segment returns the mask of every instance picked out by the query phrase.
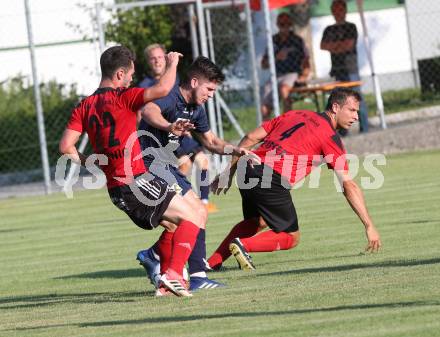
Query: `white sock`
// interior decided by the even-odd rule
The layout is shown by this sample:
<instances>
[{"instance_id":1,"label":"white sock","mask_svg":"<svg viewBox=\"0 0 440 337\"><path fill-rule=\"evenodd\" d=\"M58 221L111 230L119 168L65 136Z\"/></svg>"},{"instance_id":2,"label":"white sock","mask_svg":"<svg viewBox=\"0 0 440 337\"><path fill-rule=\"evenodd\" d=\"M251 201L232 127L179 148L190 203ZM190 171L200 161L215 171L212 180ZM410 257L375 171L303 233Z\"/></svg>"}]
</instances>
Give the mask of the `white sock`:
<instances>
[{"instance_id":1,"label":"white sock","mask_svg":"<svg viewBox=\"0 0 440 337\"><path fill-rule=\"evenodd\" d=\"M160 257L154 250L153 248L152 251L154 258L158 261L160 261Z\"/></svg>"},{"instance_id":2,"label":"white sock","mask_svg":"<svg viewBox=\"0 0 440 337\"><path fill-rule=\"evenodd\" d=\"M197 272L192 274L190 274L190 278L193 277L200 277L205 278L207 277L206 272L202 271L201 272Z\"/></svg>"}]
</instances>

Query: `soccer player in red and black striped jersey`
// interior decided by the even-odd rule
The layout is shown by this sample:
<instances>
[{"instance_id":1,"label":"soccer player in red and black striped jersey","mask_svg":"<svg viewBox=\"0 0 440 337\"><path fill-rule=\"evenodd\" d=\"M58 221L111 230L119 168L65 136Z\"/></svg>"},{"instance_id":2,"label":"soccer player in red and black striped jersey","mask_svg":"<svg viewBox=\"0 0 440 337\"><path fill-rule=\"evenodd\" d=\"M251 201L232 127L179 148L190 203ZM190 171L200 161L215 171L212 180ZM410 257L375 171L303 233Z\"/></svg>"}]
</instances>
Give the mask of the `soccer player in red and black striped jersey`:
<instances>
[{"instance_id":1,"label":"soccer player in red and black striped jersey","mask_svg":"<svg viewBox=\"0 0 440 337\"><path fill-rule=\"evenodd\" d=\"M349 175L345 149L335 129L348 129L358 118L359 105L361 98L359 94L351 89L337 88L330 95L325 112L321 114L310 111L290 111L263 124L246 135L237 146L249 149L258 144L263 143L253 152L260 157L262 165L252 166L248 164L243 171L242 178L238 177L243 208L244 220L235 226L213 254L208 261L212 268L217 269L233 253L242 269L256 269L248 252L265 252L290 249L296 246L299 242L300 235L296 213L289 190L292 186L310 173L318 160L326 162L329 168L335 171L343 187L343 193L352 208L364 225L368 242L367 251L377 251L381 245L380 237L368 213L362 191ZM226 193L229 188L237 168L238 158L234 157L229 168L216 178L212 184L213 191L218 195L222 190ZM240 180L248 185L252 179L255 186L251 187L240 184ZM270 229L266 231L260 231L262 226L267 225Z\"/></svg>"},{"instance_id":2,"label":"soccer player in red and black striped jersey","mask_svg":"<svg viewBox=\"0 0 440 337\"><path fill-rule=\"evenodd\" d=\"M113 203L128 215L135 224L144 229L152 229L158 226L163 219L178 225L172 239L170 261L166 261L168 269L161 279L161 286L155 294L161 296L171 292L179 296L191 296L182 277L183 268L192 250L200 228L204 228L204 223L196 210L161 179L153 176L146 171L137 137L136 120L137 111L146 103L167 95L175 83L177 65L179 61L180 53L172 52L167 55L168 64L166 71L157 84L147 89L141 88L127 88L131 83L134 70L135 55L124 46L116 46L108 49L102 54L100 60L102 76L99 88L90 96L81 101L78 106L74 108L59 145L60 151L74 161L83 165L91 164L98 158L94 156L89 159L78 151L75 145L83 132L87 133L95 153L100 155L98 161L107 178L108 193ZM169 123L169 131L179 136L188 130L182 121Z\"/></svg>"}]
</instances>

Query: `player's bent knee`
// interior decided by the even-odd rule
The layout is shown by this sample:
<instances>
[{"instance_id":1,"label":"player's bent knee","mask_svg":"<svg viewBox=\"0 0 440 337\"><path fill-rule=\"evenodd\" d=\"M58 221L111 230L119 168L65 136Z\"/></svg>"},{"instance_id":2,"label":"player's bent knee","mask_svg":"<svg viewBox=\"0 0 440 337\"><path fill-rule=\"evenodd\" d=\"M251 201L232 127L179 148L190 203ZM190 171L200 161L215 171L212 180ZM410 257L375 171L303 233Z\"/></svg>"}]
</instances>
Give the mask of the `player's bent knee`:
<instances>
[{"instance_id":1,"label":"player's bent knee","mask_svg":"<svg viewBox=\"0 0 440 337\"><path fill-rule=\"evenodd\" d=\"M202 211L196 207L195 207L190 203L185 200L184 210L185 214L183 216L184 219L192 222L200 228L204 230L206 222L206 218L203 213L205 209L203 206L203 211Z\"/></svg>"},{"instance_id":2,"label":"player's bent knee","mask_svg":"<svg viewBox=\"0 0 440 337\"><path fill-rule=\"evenodd\" d=\"M206 155L202 150L195 155L194 160L197 166L200 170L208 170L209 168L209 161Z\"/></svg>"},{"instance_id":3,"label":"player's bent knee","mask_svg":"<svg viewBox=\"0 0 440 337\"><path fill-rule=\"evenodd\" d=\"M187 156L184 156L188 159L186 160L181 161L183 162L179 162L179 169L182 174L186 176L187 176L190 174L192 166L192 162L190 160Z\"/></svg>"},{"instance_id":4,"label":"player's bent knee","mask_svg":"<svg viewBox=\"0 0 440 337\"><path fill-rule=\"evenodd\" d=\"M293 241L291 249L292 248L293 248L297 246L299 244L300 240L300 232L298 231L293 232L287 233L289 234L293 237Z\"/></svg>"},{"instance_id":5,"label":"player's bent knee","mask_svg":"<svg viewBox=\"0 0 440 337\"><path fill-rule=\"evenodd\" d=\"M163 219L160 223L160 225L166 229L166 230L170 232L174 232L177 228L177 225L171 222L164 220Z\"/></svg>"},{"instance_id":6,"label":"player's bent knee","mask_svg":"<svg viewBox=\"0 0 440 337\"><path fill-rule=\"evenodd\" d=\"M263 219L264 218L260 216L257 220L258 224L258 232L262 231L263 230L268 227L268 226L267 222Z\"/></svg>"},{"instance_id":7,"label":"player's bent knee","mask_svg":"<svg viewBox=\"0 0 440 337\"><path fill-rule=\"evenodd\" d=\"M179 195L175 195L171 201L167 209L163 215L162 221L164 220L175 224L179 224L183 220L189 221L193 223L200 228L204 228L204 224L200 215L189 202Z\"/></svg>"},{"instance_id":8,"label":"player's bent knee","mask_svg":"<svg viewBox=\"0 0 440 337\"><path fill-rule=\"evenodd\" d=\"M181 215L179 221L180 222L184 220L189 221L196 225L198 227L202 229L206 228L205 227L205 222L202 221L202 219L196 212L192 211L186 211L182 214Z\"/></svg>"}]
</instances>

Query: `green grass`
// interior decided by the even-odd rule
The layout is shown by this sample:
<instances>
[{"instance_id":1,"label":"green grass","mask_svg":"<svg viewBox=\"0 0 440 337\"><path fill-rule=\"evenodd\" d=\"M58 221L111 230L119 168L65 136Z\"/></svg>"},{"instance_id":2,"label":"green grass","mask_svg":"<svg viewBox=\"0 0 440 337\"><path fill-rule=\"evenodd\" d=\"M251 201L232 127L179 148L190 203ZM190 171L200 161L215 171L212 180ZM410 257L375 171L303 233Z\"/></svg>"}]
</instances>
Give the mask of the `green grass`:
<instances>
[{"instance_id":1,"label":"green grass","mask_svg":"<svg viewBox=\"0 0 440 337\"><path fill-rule=\"evenodd\" d=\"M440 105L440 96L437 94L427 94L423 95L419 89L403 89L401 90L392 90L384 92L382 94L384 105L385 114L389 114L419 109L422 108ZM373 94L368 94L364 96L367 105L369 116L375 116L377 109L375 95Z\"/></svg>"},{"instance_id":2,"label":"green grass","mask_svg":"<svg viewBox=\"0 0 440 337\"><path fill-rule=\"evenodd\" d=\"M110 203L105 191L78 191L71 201L60 195L0 201L0 257L1 263L0 300L0 336L327 336L437 336L440 329L440 259L439 255L440 211L440 181L438 177L440 153L435 151L388 157L384 168L385 184L381 189L364 191L370 211L382 236L383 249L379 254L360 255L366 243L362 226L339 193L335 191L332 178L324 169L320 189L301 188L293 191L302 231L302 240L299 246L289 251L253 254L257 272L248 273L237 270L232 258L226 262L226 270L212 275L215 279L228 284L227 288L197 293L190 299L152 297L154 291L134 259L137 251L153 243L160 231L145 232L132 225L127 217ZM221 211L210 215L207 236L208 253L212 251L232 225L241 219L240 198L234 189L230 195L214 198Z\"/></svg>"}]
</instances>

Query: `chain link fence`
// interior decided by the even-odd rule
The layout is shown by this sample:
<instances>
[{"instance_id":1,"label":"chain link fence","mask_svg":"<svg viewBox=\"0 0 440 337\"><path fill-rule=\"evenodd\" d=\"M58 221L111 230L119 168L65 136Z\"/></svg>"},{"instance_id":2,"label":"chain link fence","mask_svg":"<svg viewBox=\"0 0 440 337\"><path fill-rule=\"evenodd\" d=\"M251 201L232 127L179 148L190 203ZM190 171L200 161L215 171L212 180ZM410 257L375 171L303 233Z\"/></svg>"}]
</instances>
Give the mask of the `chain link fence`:
<instances>
[{"instance_id":1,"label":"chain link fence","mask_svg":"<svg viewBox=\"0 0 440 337\"><path fill-rule=\"evenodd\" d=\"M273 34L275 64L276 68L281 112L292 108L318 110L324 110L327 89L323 89L323 85L336 81L350 82L361 81L361 88L353 86L363 94L364 103L361 109L359 132L382 126L379 116L382 102L387 121L391 113L430 107L429 114L437 115L437 107L439 100L438 70L440 50L437 35L440 26L434 18L439 14L440 4L432 0L387 0L383 1L367 0L362 1L363 5L359 7L356 0L321 0L309 1L302 5L286 7L271 15L271 26ZM257 51L260 45L267 46L267 39L258 39L258 28L263 20L260 16L254 24L257 42ZM309 61L299 67L298 58L305 54ZM262 62L259 69L261 77L269 78ZM263 92L262 104L267 102L270 109L270 98ZM256 53L264 62L264 50ZM265 88L268 93L273 89L270 82ZM286 87L292 88L289 95ZM301 44L306 47L303 54ZM361 23L364 16L365 26ZM291 26L289 30L282 26ZM294 38L300 41L294 44Z\"/></svg>"},{"instance_id":2,"label":"chain link fence","mask_svg":"<svg viewBox=\"0 0 440 337\"><path fill-rule=\"evenodd\" d=\"M63 0L56 3L48 1L30 1L35 43L37 72L40 80L48 152L52 180L58 156L58 142L72 108L82 96L93 92L99 81L99 30L106 34L108 46L116 42L127 44L138 40L137 33L144 37L139 44L143 47L154 41L184 52L188 61L198 54L205 53L195 3L190 1L154 1L155 20L142 20L140 15L147 10L143 6L124 10L115 6L129 2L105 0L101 19L96 16L96 8L85 1L79 6ZM435 110L440 100L440 50L438 38L440 27L436 18L440 13L440 4L433 0L364 0L364 14L370 43L375 74L379 81L386 114L429 106ZM267 116L273 116L271 97L270 71L265 56L268 52L264 15L260 12L250 12L246 0L206 1L203 5L206 50L212 59L221 66L227 78L211 107L216 124L215 131L225 139L235 140L258 124L266 105L270 111ZM0 59L5 66L0 72L0 198L22 190L27 194L42 189L42 169L24 8L22 4L3 11L0 17L0 25L3 34L0 38ZM276 67L278 80L290 72L297 75L284 79L291 88L286 96L280 86L279 96L281 113L290 107L322 110L324 98L320 91L315 96L295 93L295 88L310 87L337 80L352 80L337 75L337 61L325 44L354 37L353 31L325 33L327 27L336 23L331 11L332 0L308 1L304 5L287 7L271 12L272 35L279 34L286 22L277 22L279 13L288 13L292 22L290 30L298 36L284 46L275 46L274 59L284 65ZM347 0L346 22L352 22L356 29L356 63L352 53L342 52L345 63L359 74L369 117L369 125L374 127L378 105L369 57L364 38L365 34L355 0ZM135 28L127 31L128 40L119 39L121 30L117 27L128 20L118 21L116 15L131 10L130 20L136 23ZM140 80L144 74L142 52L137 51L138 63L136 69ZM165 34L157 32L168 18L176 28Z\"/></svg>"},{"instance_id":3,"label":"chain link fence","mask_svg":"<svg viewBox=\"0 0 440 337\"><path fill-rule=\"evenodd\" d=\"M408 1L406 6L408 27L408 35L411 49L411 64L413 71L414 82L420 87L422 98L426 98L429 102L430 97L438 102L440 93L440 42L439 38L440 30L440 24L437 19L440 12L440 3L436 1L419 0L421 1Z\"/></svg>"},{"instance_id":4,"label":"chain link fence","mask_svg":"<svg viewBox=\"0 0 440 337\"><path fill-rule=\"evenodd\" d=\"M207 28L207 36L209 44L209 56L223 69L226 79L215 97L218 127L218 135L229 140L240 139L243 135L243 130L248 130L256 127L260 119L258 114L260 97L258 76L256 67L257 63L253 38L252 19L250 9L244 1L221 6L205 8L205 12Z\"/></svg>"},{"instance_id":5,"label":"chain link fence","mask_svg":"<svg viewBox=\"0 0 440 337\"><path fill-rule=\"evenodd\" d=\"M72 107L78 103L81 94L89 91L98 83L97 44L91 39L84 36L93 36L93 22L88 10L66 2L54 3L30 1L30 25L33 37L36 65L36 73L39 80L38 87L41 95L44 117L44 124L50 170L53 178L56 163L59 157L58 144ZM40 152L40 143L35 102L26 16L24 2L20 1L1 12L0 23L2 33L0 47L0 59L3 66L0 75L0 197L23 193L40 193L44 191L42 162Z\"/></svg>"}]
</instances>

